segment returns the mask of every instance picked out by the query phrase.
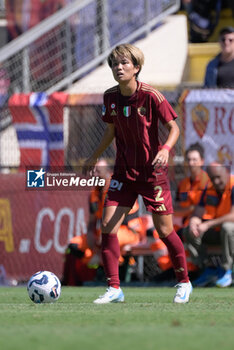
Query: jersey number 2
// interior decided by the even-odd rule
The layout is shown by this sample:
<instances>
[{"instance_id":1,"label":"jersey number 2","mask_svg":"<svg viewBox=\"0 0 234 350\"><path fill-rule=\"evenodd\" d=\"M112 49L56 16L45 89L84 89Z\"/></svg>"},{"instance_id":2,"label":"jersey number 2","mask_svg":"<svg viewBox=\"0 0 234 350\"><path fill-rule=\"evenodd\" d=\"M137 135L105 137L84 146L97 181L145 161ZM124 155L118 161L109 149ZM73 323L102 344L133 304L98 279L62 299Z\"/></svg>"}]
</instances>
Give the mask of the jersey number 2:
<instances>
[{"instance_id":1,"label":"jersey number 2","mask_svg":"<svg viewBox=\"0 0 234 350\"><path fill-rule=\"evenodd\" d=\"M155 201L158 202L164 201L164 198L161 196L162 192L162 188L161 186L157 186L153 189L156 191L158 191L158 192L155 198Z\"/></svg>"}]
</instances>

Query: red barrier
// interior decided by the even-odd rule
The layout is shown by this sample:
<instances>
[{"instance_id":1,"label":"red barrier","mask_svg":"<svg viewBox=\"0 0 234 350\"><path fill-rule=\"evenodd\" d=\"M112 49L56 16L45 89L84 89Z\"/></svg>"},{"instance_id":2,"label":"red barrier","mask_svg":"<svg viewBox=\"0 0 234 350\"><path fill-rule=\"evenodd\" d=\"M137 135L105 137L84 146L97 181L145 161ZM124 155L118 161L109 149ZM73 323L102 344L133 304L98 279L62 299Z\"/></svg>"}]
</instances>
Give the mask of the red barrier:
<instances>
[{"instance_id":1,"label":"red barrier","mask_svg":"<svg viewBox=\"0 0 234 350\"><path fill-rule=\"evenodd\" d=\"M40 191L40 189L26 190L26 175L22 173L20 174L0 174L0 265L3 264L8 278L13 278L17 280L26 280L34 273L40 270L48 270L53 272L60 278L62 277L63 265L63 253L71 237L87 233L88 209L88 201L89 191Z\"/></svg>"}]
</instances>

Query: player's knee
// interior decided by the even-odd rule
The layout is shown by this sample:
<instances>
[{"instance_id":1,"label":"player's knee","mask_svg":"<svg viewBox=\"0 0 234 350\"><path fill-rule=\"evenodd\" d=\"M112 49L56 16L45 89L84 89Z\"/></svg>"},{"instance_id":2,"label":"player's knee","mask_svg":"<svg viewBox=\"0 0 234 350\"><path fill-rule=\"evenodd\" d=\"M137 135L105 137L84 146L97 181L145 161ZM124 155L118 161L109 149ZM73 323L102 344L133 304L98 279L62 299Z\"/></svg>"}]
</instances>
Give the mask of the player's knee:
<instances>
[{"instance_id":1,"label":"player's knee","mask_svg":"<svg viewBox=\"0 0 234 350\"><path fill-rule=\"evenodd\" d=\"M168 236L173 230L173 227L166 225L158 225L158 227L156 228L160 238L164 238Z\"/></svg>"},{"instance_id":2,"label":"player's knee","mask_svg":"<svg viewBox=\"0 0 234 350\"><path fill-rule=\"evenodd\" d=\"M173 230L174 229L173 225L172 216L170 215L161 215L153 214L153 219L154 225L158 233L160 238L164 238L168 236Z\"/></svg>"}]
</instances>

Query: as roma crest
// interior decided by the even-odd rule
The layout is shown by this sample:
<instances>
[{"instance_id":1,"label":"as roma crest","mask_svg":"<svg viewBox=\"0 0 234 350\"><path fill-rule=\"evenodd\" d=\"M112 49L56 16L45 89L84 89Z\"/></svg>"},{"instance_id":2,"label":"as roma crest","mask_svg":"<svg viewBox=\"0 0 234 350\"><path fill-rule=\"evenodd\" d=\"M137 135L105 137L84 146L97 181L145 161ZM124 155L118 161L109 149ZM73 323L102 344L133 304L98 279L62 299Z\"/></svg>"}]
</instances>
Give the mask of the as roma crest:
<instances>
[{"instance_id":1,"label":"as roma crest","mask_svg":"<svg viewBox=\"0 0 234 350\"><path fill-rule=\"evenodd\" d=\"M199 137L202 138L204 135L206 131L209 120L209 110L201 104L198 104L197 106L192 109L192 121L194 128L196 131Z\"/></svg>"},{"instance_id":2,"label":"as roma crest","mask_svg":"<svg viewBox=\"0 0 234 350\"><path fill-rule=\"evenodd\" d=\"M142 116L146 116L146 108L142 106L140 108L139 106L137 110L139 115Z\"/></svg>"}]
</instances>

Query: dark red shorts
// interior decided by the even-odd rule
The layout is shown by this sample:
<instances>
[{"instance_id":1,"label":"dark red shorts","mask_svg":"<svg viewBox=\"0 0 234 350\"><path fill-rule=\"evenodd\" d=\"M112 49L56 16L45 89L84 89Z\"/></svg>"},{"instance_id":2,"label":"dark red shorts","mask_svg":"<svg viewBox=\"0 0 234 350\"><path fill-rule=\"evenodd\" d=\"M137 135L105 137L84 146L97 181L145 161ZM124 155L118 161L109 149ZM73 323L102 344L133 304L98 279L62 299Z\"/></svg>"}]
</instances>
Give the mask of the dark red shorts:
<instances>
[{"instance_id":1,"label":"dark red shorts","mask_svg":"<svg viewBox=\"0 0 234 350\"><path fill-rule=\"evenodd\" d=\"M151 182L125 181L127 182L120 181L117 177L112 177L105 202L104 206L115 206L132 207L136 200L139 194L143 197L143 200L147 210L150 212L159 214L163 215L168 214L173 214L172 198L171 196L170 185L168 179L164 177L158 181L158 180Z\"/></svg>"}]
</instances>

